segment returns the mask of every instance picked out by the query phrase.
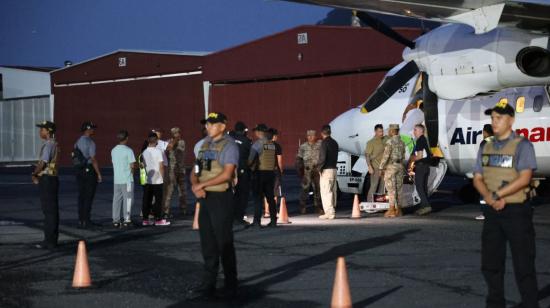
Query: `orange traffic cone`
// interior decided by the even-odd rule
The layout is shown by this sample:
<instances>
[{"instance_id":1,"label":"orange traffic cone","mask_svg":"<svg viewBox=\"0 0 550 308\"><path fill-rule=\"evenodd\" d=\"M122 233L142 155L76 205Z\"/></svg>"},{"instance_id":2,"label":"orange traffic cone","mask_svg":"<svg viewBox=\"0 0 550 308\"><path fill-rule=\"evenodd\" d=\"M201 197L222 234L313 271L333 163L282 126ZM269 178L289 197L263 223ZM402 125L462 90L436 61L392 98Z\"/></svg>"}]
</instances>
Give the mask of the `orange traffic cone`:
<instances>
[{"instance_id":1,"label":"orange traffic cone","mask_svg":"<svg viewBox=\"0 0 550 308\"><path fill-rule=\"evenodd\" d=\"M333 289L331 308L351 308L352 306L351 295L350 291L347 271L344 257L338 257Z\"/></svg>"},{"instance_id":2,"label":"orange traffic cone","mask_svg":"<svg viewBox=\"0 0 550 308\"><path fill-rule=\"evenodd\" d=\"M353 204L352 214L351 218L355 219L357 218L361 218L361 214L359 202L359 198L357 194L355 194Z\"/></svg>"},{"instance_id":3,"label":"orange traffic cone","mask_svg":"<svg viewBox=\"0 0 550 308\"><path fill-rule=\"evenodd\" d=\"M86 288L91 286L91 280L85 242L82 240L80 240L78 246L77 254L73 279L72 288Z\"/></svg>"},{"instance_id":4,"label":"orange traffic cone","mask_svg":"<svg viewBox=\"0 0 550 308\"><path fill-rule=\"evenodd\" d=\"M290 224L291 222L289 220L287 208L286 203L286 199L285 197L281 197L281 201L279 215L278 214L279 218L278 223L281 224Z\"/></svg>"},{"instance_id":5,"label":"orange traffic cone","mask_svg":"<svg viewBox=\"0 0 550 308\"><path fill-rule=\"evenodd\" d=\"M194 219L192 227L192 230L198 230L199 228L199 218L200 204L201 203L197 202L195 208Z\"/></svg>"}]
</instances>

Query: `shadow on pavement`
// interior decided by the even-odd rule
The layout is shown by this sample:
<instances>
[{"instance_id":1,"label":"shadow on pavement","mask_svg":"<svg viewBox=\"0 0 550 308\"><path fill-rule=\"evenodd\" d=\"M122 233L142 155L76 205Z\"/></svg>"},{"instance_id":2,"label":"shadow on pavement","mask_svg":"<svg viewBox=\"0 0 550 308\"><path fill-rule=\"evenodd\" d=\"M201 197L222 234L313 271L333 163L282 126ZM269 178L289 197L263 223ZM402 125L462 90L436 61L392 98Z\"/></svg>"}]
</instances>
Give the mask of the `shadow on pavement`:
<instances>
[{"instance_id":1,"label":"shadow on pavement","mask_svg":"<svg viewBox=\"0 0 550 308\"><path fill-rule=\"evenodd\" d=\"M397 291L403 287L404 286L398 286L367 298L361 301L354 303L353 306L358 308L362 307L366 307L389 295Z\"/></svg>"}]
</instances>

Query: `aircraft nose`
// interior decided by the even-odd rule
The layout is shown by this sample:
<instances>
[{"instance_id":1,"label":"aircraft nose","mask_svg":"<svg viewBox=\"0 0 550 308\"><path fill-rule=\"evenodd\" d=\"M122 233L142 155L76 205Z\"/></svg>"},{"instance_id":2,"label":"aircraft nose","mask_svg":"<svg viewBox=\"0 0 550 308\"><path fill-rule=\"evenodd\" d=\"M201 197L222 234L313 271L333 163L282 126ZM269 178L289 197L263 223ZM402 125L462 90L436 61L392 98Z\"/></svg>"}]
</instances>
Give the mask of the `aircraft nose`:
<instances>
[{"instance_id":1,"label":"aircraft nose","mask_svg":"<svg viewBox=\"0 0 550 308\"><path fill-rule=\"evenodd\" d=\"M338 142L340 149L347 151L351 151L354 149L348 148L352 140L357 138L358 132L353 130L357 128L354 124L354 115L357 111L357 109L352 109L340 115L333 120L330 124L332 133L332 137Z\"/></svg>"}]
</instances>

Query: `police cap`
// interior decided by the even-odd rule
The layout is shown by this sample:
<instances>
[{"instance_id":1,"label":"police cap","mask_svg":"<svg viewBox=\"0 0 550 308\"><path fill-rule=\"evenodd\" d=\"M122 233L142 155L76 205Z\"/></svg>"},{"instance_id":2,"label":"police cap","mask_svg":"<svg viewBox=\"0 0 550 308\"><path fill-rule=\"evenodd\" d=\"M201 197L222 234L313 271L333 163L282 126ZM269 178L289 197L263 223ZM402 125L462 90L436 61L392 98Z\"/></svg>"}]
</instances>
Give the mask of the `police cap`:
<instances>
[{"instance_id":1,"label":"police cap","mask_svg":"<svg viewBox=\"0 0 550 308\"><path fill-rule=\"evenodd\" d=\"M37 122L36 127L43 128L47 129L49 132L54 133L56 132L56 126L53 122L49 121L44 121L39 123L38 124Z\"/></svg>"}]
</instances>

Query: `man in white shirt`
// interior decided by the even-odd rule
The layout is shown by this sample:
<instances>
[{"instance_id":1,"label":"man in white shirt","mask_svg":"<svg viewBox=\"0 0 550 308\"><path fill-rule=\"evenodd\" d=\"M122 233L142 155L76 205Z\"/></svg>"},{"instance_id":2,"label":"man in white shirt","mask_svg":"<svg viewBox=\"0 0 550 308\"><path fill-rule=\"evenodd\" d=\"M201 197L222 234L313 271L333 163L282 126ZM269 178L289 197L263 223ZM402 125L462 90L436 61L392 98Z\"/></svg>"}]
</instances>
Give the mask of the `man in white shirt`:
<instances>
[{"instance_id":1,"label":"man in white shirt","mask_svg":"<svg viewBox=\"0 0 550 308\"><path fill-rule=\"evenodd\" d=\"M147 182L144 187L143 204L142 208L143 220L142 225L145 226L153 225L162 226L170 225L171 223L161 218L161 207L163 198L164 166L163 152L157 148L158 142L158 135L152 132L148 137L148 146L142 155L147 175ZM155 221L150 221L148 218L151 211L155 217Z\"/></svg>"}]
</instances>

